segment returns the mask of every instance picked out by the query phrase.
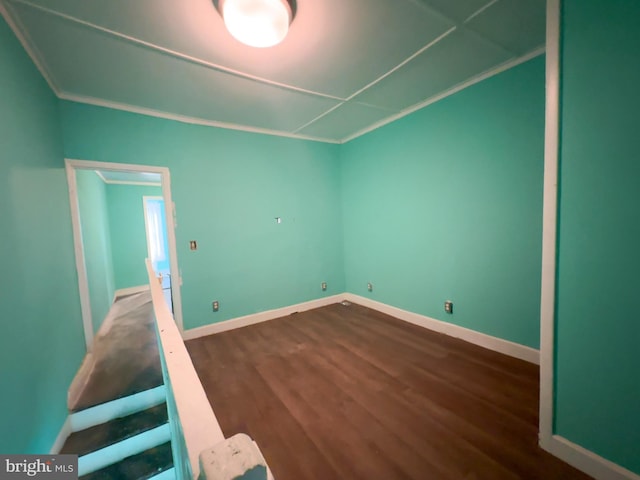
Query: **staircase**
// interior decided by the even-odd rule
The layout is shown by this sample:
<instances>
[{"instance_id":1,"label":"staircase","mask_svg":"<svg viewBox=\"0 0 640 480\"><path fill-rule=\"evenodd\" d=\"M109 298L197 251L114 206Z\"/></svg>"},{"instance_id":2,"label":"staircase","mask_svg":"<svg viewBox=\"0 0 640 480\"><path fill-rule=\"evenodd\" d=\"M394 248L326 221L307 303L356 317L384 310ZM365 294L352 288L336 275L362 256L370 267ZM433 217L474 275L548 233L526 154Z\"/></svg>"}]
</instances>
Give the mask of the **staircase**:
<instances>
[{"instance_id":1,"label":"staircase","mask_svg":"<svg viewBox=\"0 0 640 480\"><path fill-rule=\"evenodd\" d=\"M152 479L156 480L175 479L166 401L166 393L164 385L73 413L70 418L73 433L68 437L60 453L75 454L79 455L78 466L79 478L84 480L137 479Z\"/></svg>"},{"instance_id":2,"label":"staircase","mask_svg":"<svg viewBox=\"0 0 640 480\"><path fill-rule=\"evenodd\" d=\"M78 478L89 480L132 479L175 479L169 421L167 411L167 391L164 383L150 291L136 293L116 298L94 339L93 347L78 375L78 393L69 400L71 433L59 453L78 455Z\"/></svg>"}]
</instances>

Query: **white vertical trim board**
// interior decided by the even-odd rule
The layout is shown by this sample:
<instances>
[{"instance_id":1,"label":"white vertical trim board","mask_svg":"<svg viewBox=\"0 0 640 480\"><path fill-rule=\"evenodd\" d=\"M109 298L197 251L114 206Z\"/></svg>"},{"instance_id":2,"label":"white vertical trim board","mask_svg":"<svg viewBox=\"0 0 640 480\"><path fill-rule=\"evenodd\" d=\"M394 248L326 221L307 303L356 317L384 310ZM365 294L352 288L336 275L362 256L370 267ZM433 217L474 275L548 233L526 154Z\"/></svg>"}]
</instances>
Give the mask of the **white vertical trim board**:
<instances>
[{"instance_id":1,"label":"white vertical trim board","mask_svg":"<svg viewBox=\"0 0 640 480\"><path fill-rule=\"evenodd\" d=\"M306 302L244 316L187 330L183 332L183 340L190 340L231 330L267 321L297 313L333 304L338 303L345 298L345 294L339 294Z\"/></svg>"},{"instance_id":2,"label":"white vertical trim board","mask_svg":"<svg viewBox=\"0 0 640 480\"><path fill-rule=\"evenodd\" d=\"M54 455L59 453L64 445L67 438L71 435L72 431L71 425L71 421L69 416L67 416L51 448L49 453Z\"/></svg>"},{"instance_id":3,"label":"white vertical trim board","mask_svg":"<svg viewBox=\"0 0 640 480\"><path fill-rule=\"evenodd\" d=\"M174 205L171 194L169 169L165 167L92 161L73 159L65 159L69 189L77 268L78 272L78 279L86 341L89 349L93 339L93 330L91 319L89 289L82 243L78 202L76 177L75 173L76 169L99 171L120 171L142 173L147 172L160 174L162 178L162 196L166 205ZM171 274L172 279L179 279L172 283L172 289L174 318L179 329L183 330L183 325L179 270L177 256L174 215L166 209L165 210Z\"/></svg>"},{"instance_id":4,"label":"white vertical trim board","mask_svg":"<svg viewBox=\"0 0 640 480\"><path fill-rule=\"evenodd\" d=\"M94 337L88 279L87 275L83 244L80 214L77 190L76 171L69 160L65 160L65 164L69 194L72 225L76 266L78 277L78 284L86 347L88 352L91 352Z\"/></svg>"},{"instance_id":5,"label":"white vertical trim board","mask_svg":"<svg viewBox=\"0 0 640 480\"><path fill-rule=\"evenodd\" d=\"M543 204L543 222L540 319L541 337L540 399L539 436L541 446L546 449L553 433L554 332L555 326L555 294L557 223L557 207L559 136L559 81L560 43L560 0L547 0L547 37L546 82L545 135L544 183Z\"/></svg>"},{"instance_id":6,"label":"white vertical trim board","mask_svg":"<svg viewBox=\"0 0 640 480\"><path fill-rule=\"evenodd\" d=\"M535 364L539 364L539 351L533 348L482 333L453 324L435 319L419 314L405 310L347 292L343 297L349 301L378 311L415 325L453 337L458 338L473 344Z\"/></svg>"},{"instance_id":7,"label":"white vertical trim board","mask_svg":"<svg viewBox=\"0 0 640 480\"><path fill-rule=\"evenodd\" d=\"M540 316L541 333L540 370L540 407L539 442L541 447L566 462L599 480L640 480L640 476L554 433L553 429L554 417L555 324L556 306L557 242L559 158L560 146L559 138L560 118L559 114L560 96L560 82L561 0L547 0L546 91L544 182L543 207L542 277Z\"/></svg>"}]
</instances>

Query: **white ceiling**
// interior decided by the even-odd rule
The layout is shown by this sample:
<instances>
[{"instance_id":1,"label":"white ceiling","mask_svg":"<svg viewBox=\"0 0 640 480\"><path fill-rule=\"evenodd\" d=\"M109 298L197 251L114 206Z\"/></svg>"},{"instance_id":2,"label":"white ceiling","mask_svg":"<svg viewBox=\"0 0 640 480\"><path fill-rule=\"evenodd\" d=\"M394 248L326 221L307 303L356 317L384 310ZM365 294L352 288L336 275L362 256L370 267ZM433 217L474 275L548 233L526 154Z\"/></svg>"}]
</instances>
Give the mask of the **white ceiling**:
<instances>
[{"instance_id":1,"label":"white ceiling","mask_svg":"<svg viewBox=\"0 0 640 480\"><path fill-rule=\"evenodd\" d=\"M239 44L227 31L211 0L0 0L1 11L60 98L163 116L189 122L341 143L423 106L463 86L544 52L546 0L297 0L297 12L285 41L269 49L256 49Z\"/></svg>"}]
</instances>

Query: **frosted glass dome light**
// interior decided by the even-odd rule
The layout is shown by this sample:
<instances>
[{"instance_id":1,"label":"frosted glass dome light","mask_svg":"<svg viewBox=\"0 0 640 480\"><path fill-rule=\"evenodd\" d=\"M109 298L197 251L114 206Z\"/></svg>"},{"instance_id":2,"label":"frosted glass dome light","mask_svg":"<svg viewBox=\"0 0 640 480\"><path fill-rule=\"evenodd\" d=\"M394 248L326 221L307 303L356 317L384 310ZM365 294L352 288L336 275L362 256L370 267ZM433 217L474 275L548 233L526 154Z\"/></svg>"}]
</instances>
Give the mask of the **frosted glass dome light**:
<instances>
[{"instance_id":1,"label":"frosted glass dome light","mask_svg":"<svg viewBox=\"0 0 640 480\"><path fill-rule=\"evenodd\" d=\"M262 48L274 46L281 42L286 37L292 18L292 9L288 0L219 0L219 8L226 27L233 37L239 41L249 46Z\"/></svg>"}]
</instances>

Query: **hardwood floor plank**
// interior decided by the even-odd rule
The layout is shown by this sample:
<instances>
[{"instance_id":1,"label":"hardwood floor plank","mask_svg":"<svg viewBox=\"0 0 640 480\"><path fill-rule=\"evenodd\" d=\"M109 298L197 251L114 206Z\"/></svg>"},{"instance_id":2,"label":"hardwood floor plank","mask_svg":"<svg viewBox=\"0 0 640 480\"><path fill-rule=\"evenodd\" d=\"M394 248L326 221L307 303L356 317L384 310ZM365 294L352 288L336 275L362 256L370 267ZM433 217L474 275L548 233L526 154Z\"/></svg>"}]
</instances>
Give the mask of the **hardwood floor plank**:
<instances>
[{"instance_id":1,"label":"hardwood floor plank","mask_svg":"<svg viewBox=\"0 0 640 480\"><path fill-rule=\"evenodd\" d=\"M432 411L423 404L418 408L404 399L408 389L382 389L372 394L368 393L364 395L361 386L351 381L351 375L340 376L333 374L333 380L359 401L359 405L385 424L390 432L397 432L400 436L409 440L411 444L417 447L416 453L446 472L446 478L458 479L469 475L471 470L482 470L486 468L492 473L493 478L515 478L508 472L503 470L489 458L471 445L459 441L447 427L435 421ZM321 368L324 359L318 356L314 359L317 366L314 377L322 375ZM326 359L328 363L333 363L336 368L344 365L343 359L335 357ZM437 442L425 441L425 438L438 439Z\"/></svg>"},{"instance_id":2,"label":"hardwood floor plank","mask_svg":"<svg viewBox=\"0 0 640 480\"><path fill-rule=\"evenodd\" d=\"M327 478L339 478L322 454L311 441L304 430L288 412L285 406L255 368L247 362L239 362L234 368L224 367L224 375L212 375L208 372L203 375L203 384L207 392L211 389L208 385L214 385L219 382L229 387L224 394L216 396L215 409L223 411L233 410L232 414L219 419L226 436L242 432L261 439L260 447L266 457L274 461L269 463L276 478L296 478L300 479ZM235 352L240 352L230 335L226 343ZM283 472L278 468L278 464L288 464L287 470ZM290 458L298 458L297 462L287 463ZM268 424L259 421L263 418L269 418Z\"/></svg>"},{"instance_id":3,"label":"hardwood floor plank","mask_svg":"<svg viewBox=\"0 0 640 480\"><path fill-rule=\"evenodd\" d=\"M586 480L590 478L537 447L538 367L399 320L361 306L337 304L187 342L194 364L226 436L244 431L257 441L277 480L333 479L364 480L424 479L437 480L486 480L546 479Z\"/></svg>"},{"instance_id":4,"label":"hardwood floor plank","mask_svg":"<svg viewBox=\"0 0 640 480\"><path fill-rule=\"evenodd\" d=\"M379 456L379 450L362 436L362 432L356 431L344 415L343 406L348 400L343 397L335 398L335 395L325 395L320 391L318 382L306 373L296 372L295 363L274 358L269 366L263 367L265 377L276 393L307 431L312 432L310 436L319 449L324 452L333 467L341 473L341 478L377 478L371 475L385 474L387 478L406 478L399 475L400 470ZM364 456L368 458L366 462L357 461Z\"/></svg>"}]
</instances>

